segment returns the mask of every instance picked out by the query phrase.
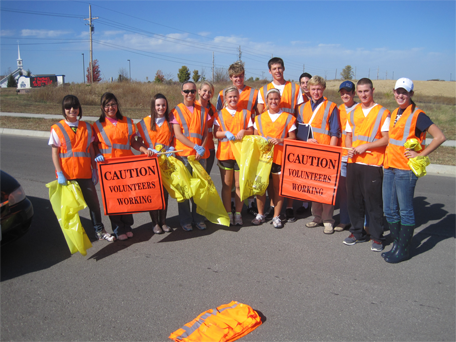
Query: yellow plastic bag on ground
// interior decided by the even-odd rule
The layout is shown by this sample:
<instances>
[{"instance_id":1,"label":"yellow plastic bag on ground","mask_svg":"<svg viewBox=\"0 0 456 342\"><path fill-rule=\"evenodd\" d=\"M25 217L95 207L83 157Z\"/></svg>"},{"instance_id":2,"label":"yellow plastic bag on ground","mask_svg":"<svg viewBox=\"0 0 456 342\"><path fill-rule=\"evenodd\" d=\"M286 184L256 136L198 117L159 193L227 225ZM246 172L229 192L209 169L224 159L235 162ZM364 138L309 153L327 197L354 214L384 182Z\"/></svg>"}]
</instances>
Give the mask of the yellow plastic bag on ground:
<instances>
[{"instance_id":1,"label":"yellow plastic bag on ground","mask_svg":"<svg viewBox=\"0 0 456 342\"><path fill-rule=\"evenodd\" d=\"M425 156L418 156L414 158L410 158L408 161L408 165L417 177L421 177L426 175L426 166L430 165L430 161L429 157ZM413 150L417 152L422 150L422 146L416 138L412 138L407 140L404 145L405 148Z\"/></svg>"},{"instance_id":2,"label":"yellow plastic bag on ground","mask_svg":"<svg viewBox=\"0 0 456 342\"><path fill-rule=\"evenodd\" d=\"M193 169L193 173L191 181L191 185L193 194L193 199L197 206L197 213L206 217L210 222L226 226L230 226L230 221L221 199L210 177L201 165L195 158L195 156L188 156L188 161Z\"/></svg>"},{"instance_id":3,"label":"yellow plastic bag on ground","mask_svg":"<svg viewBox=\"0 0 456 342\"><path fill-rule=\"evenodd\" d=\"M162 155L158 158L162 179L162 181L164 186L172 198L176 198L177 202L182 202L185 200L189 200L193 195L191 184L191 176L188 170L181 161L172 156L167 157Z\"/></svg>"},{"instance_id":4,"label":"yellow plastic bag on ground","mask_svg":"<svg viewBox=\"0 0 456 342\"><path fill-rule=\"evenodd\" d=\"M61 228L71 253L72 254L79 251L84 257L87 253L86 250L92 247L92 245L80 221L80 218L78 212L87 207L80 188L76 181L71 181L67 182L67 185L60 185L57 180L56 180L45 185L49 190L49 196L52 207L56 215Z\"/></svg>"},{"instance_id":5,"label":"yellow plastic bag on ground","mask_svg":"<svg viewBox=\"0 0 456 342\"><path fill-rule=\"evenodd\" d=\"M269 178L274 152L274 145L270 144L267 140L260 136L253 135L243 136L240 155L240 160L236 159L240 168L239 174L240 190L240 195L241 201L243 201L251 196L264 194L269 184ZM232 146L240 144L236 142L231 145Z\"/></svg>"}]
</instances>

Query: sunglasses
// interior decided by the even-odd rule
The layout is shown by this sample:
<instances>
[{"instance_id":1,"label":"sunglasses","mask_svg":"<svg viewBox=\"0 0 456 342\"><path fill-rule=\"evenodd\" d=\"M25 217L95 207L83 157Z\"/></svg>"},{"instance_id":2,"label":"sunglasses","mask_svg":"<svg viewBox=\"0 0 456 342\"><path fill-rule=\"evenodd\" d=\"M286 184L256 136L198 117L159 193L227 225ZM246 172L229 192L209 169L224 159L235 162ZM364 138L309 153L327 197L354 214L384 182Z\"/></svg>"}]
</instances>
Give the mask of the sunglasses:
<instances>
[{"instance_id":1,"label":"sunglasses","mask_svg":"<svg viewBox=\"0 0 456 342\"><path fill-rule=\"evenodd\" d=\"M191 90L184 90L182 91L186 94L192 93L190 94L195 94L196 92L197 91L193 89Z\"/></svg>"}]
</instances>

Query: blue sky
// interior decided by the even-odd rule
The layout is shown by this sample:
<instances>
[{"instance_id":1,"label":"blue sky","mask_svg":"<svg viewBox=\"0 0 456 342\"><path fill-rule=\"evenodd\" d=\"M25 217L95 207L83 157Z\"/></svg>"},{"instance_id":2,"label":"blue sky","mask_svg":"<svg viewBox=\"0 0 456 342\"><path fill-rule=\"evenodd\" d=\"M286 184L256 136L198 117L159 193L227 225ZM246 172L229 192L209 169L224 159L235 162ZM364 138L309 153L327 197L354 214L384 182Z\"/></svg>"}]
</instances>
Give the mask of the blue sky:
<instances>
[{"instance_id":1,"label":"blue sky","mask_svg":"<svg viewBox=\"0 0 456 342\"><path fill-rule=\"evenodd\" d=\"M152 80L159 68L167 77L177 78L178 69L184 64L191 70L204 71L207 79L211 79L212 55L214 51L216 68L226 68L238 59L240 45L247 77L270 77L266 63L272 55L282 57L285 62L285 79L297 79L303 71L333 79L347 64L355 68L357 78L366 77L384 79L408 77L414 80L440 79L455 80L455 1L199 1L96 1L91 3L95 29L93 49L94 59L98 59L103 79L116 78L122 67L128 72L130 59L132 78L139 81ZM89 17L89 1L5 1L1 0L1 51L0 74L6 74L8 68L16 69L17 41L20 45L24 67L36 74L65 74L67 82L83 82L83 52L87 69L89 60L88 21L82 20Z\"/></svg>"}]
</instances>

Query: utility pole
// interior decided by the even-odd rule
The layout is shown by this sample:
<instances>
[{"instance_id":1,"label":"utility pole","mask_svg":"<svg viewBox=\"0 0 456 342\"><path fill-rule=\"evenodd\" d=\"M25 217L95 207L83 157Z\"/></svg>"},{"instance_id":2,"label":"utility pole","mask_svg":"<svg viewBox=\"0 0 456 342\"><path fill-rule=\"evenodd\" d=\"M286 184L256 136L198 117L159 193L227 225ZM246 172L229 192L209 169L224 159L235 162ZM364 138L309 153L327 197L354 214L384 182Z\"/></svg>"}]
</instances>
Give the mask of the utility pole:
<instances>
[{"instance_id":1,"label":"utility pole","mask_svg":"<svg viewBox=\"0 0 456 342\"><path fill-rule=\"evenodd\" d=\"M214 60L214 53L213 51L212 58L213 56L212 65L212 82L214 82L215 65Z\"/></svg>"},{"instance_id":2,"label":"utility pole","mask_svg":"<svg viewBox=\"0 0 456 342\"><path fill-rule=\"evenodd\" d=\"M378 66L377 73L377 81L379 78L379 68Z\"/></svg>"},{"instance_id":3,"label":"utility pole","mask_svg":"<svg viewBox=\"0 0 456 342\"><path fill-rule=\"evenodd\" d=\"M387 72L388 74L387 70L386 73L385 80L389 79L387 77Z\"/></svg>"},{"instance_id":4,"label":"utility pole","mask_svg":"<svg viewBox=\"0 0 456 342\"><path fill-rule=\"evenodd\" d=\"M303 64L303 74L305 71L305 64Z\"/></svg>"},{"instance_id":5,"label":"utility pole","mask_svg":"<svg viewBox=\"0 0 456 342\"><path fill-rule=\"evenodd\" d=\"M93 48L92 39L92 32L94 31L94 27L92 24L92 19L99 19L97 18L99 17L94 17L92 18L91 9L91 5L89 5L89 18L83 19L89 21L89 24L85 24L89 26L90 42L90 83L93 83L93 51L92 46Z\"/></svg>"},{"instance_id":6,"label":"utility pole","mask_svg":"<svg viewBox=\"0 0 456 342\"><path fill-rule=\"evenodd\" d=\"M242 57L241 59L242 55L241 46L239 46L239 61L242 62Z\"/></svg>"},{"instance_id":7,"label":"utility pole","mask_svg":"<svg viewBox=\"0 0 456 342\"><path fill-rule=\"evenodd\" d=\"M129 78L131 82L131 64L130 59L126 60L129 62Z\"/></svg>"},{"instance_id":8,"label":"utility pole","mask_svg":"<svg viewBox=\"0 0 456 342\"><path fill-rule=\"evenodd\" d=\"M85 66L84 57L84 53L82 53L83 65L83 79L84 83L86 83L85 78Z\"/></svg>"}]
</instances>

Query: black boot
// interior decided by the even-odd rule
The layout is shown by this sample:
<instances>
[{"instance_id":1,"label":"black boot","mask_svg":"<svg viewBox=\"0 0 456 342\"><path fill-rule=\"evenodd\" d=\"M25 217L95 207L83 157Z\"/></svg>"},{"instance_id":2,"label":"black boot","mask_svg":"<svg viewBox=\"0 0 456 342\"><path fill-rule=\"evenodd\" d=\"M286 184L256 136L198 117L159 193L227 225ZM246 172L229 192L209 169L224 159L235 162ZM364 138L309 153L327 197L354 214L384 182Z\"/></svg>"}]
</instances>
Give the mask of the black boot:
<instances>
[{"instance_id":1,"label":"black boot","mask_svg":"<svg viewBox=\"0 0 456 342\"><path fill-rule=\"evenodd\" d=\"M389 263L398 263L406 260L410 258L410 253L411 241L413 236L414 230L414 225L406 226L408 225L401 225L398 237L397 248L394 254L390 254L389 256L385 257L385 261Z\"/></svg>"},{"instance_id":2,"label":"black boot","mask_svg":"<svg viewBox=\"0 0 456 342\"><path fill-rule=\"evenodd\" d=\"M400 220L399 222L395 222L393 223L387 222L387 223L389 227L390 233L393 239L393 245L390 251L385 252L381 253L381 256L384 258L390 255L394 254L397 248L398 237L400 228Z\"/></svg>"}]
</instances>

